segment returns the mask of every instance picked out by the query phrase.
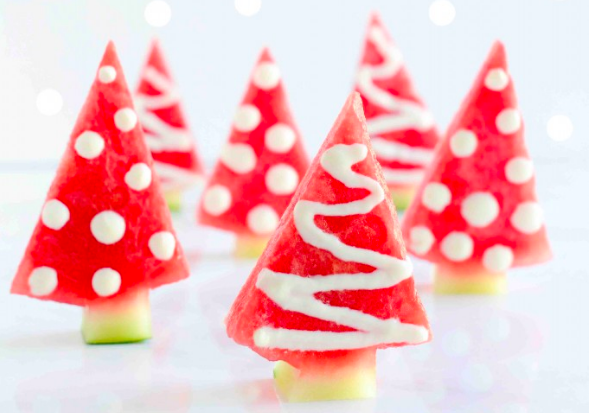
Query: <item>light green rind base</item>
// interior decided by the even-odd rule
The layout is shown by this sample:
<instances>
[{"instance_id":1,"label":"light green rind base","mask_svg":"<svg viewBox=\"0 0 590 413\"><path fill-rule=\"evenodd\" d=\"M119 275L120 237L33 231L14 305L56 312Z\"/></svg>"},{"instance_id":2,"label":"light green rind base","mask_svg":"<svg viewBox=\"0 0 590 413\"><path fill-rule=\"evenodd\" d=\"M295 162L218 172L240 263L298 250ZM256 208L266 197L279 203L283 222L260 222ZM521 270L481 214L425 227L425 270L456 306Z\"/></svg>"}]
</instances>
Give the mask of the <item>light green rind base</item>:
<instances>
[{"instance_id":1,"label":"light green rind base","mask_svg":"<svg viewBox=\"0 0 590 413\"><path fill-rule=\"evenodd\" d=\"M505 293L507 286L506 275L503 273L498 274L482 273L474 273L467 275L463 274L459 276L449 275L449 272L435 265L434 272L434 282L433 289L436 294L449 295L466 295L470 294L477 295L499 295Z\"/></svg>"},{"instance_id":2,"label":"light green rind base","mask_svg":"<svg viewBox=\"0 0 590 413\"><path fill-rule=\"evenodd\" d=\"M277 392L282 400L288 402L304 402L338 400L346 400L372 398L376 397L376 379L375 366L352 369L331 371L327 371L323 374L306 375L296 368L285 362L280 361L275 364L273 375Z\"/></svg>"},{"instance_id":3,"label":"light green rind base","mask_svg":"<svg viewBox=\"0 0 590 413\"><path fill-rule=\"evenodd\" d=\"M182 192L180 191L169 191L164 193L164 196L169 208L171 212L178 212L181 210L182 202Z\"/></svg>"},{"instance_id":4,"label":"light green rind base","mask_svg":"<svg viewBox=\"0 0 590 413\"><path fill-rule=\"evenodd\" d=\"M411 188L403 187L404 188L389 186L390 191L392 200L396 207L396 211L404 211L409 207L413 200L416 192L416 188L412 187Z\"/></svg>"},{"instance_id":5,"label":"light green rind base","mask_svg":"<svg viewBox=\"0 0 590 413\"><path fill-rule=\"evenodd\" d=\"M269 239L268 237L248 237L238 236L236 240L236 246L234 256L241 259L255 259L260 257L264 251L268 243Z\"/></svg>"},{"instance_id":6,"label":"light green rind base","mask_svg":"<svg viewBox=\"0 0 590 413\"><path fill-rule=\"evenodd\" d=\"M84 311L82 326L82 334L84 339L87 344L108 344L138 342L151 338L152 333L151 328L151 314L149 302L149 292L145 290L126 300L122 300L122 297L118 299L122 301L112 303L107 301L101 304L86 307Z\"/></svg>"}]
</instances>

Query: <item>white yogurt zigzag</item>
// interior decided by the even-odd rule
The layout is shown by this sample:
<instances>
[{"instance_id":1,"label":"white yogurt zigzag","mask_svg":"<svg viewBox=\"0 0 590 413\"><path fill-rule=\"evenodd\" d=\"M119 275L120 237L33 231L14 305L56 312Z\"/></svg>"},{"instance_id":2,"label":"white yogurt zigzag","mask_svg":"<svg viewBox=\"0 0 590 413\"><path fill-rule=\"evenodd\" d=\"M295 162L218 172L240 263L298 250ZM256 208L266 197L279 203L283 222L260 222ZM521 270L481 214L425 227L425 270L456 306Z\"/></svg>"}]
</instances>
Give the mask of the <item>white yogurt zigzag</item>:
<instances>
[{"instance_id":1,"label":"white yogurt zigzag","mask_svg":"<svg viewBox=\"0 0 590 413\"><path fill-rule=\"evenodd\" d=\"M395 113L377 116L367 120L367 127L372 139L379 139L374 148L378 158L390 161L397 161L413 165L423 166L428 164L432 157L432 150L423 148L415 148L390 141L379 137L378 135L398 131L414 129L420 131L427 131L435 125L430 113L420 105L412 101L398 97L381 88L375 84L376 80L391 78L397 74L402 67L403 59L400 51L392 42L388 40L383 30L379 27L372 27L369 33L369 39L375 46L383 58L383 62L377 65L364 65L360 68L357 80L359 89L363 96L372 103ZM402 184L417 183L421 180L422 175L411 169L393 169L383 166L384 171L388 171L386 178L389 183L398 183Z\"/></svg>"},{"instance_id":2,"label":"white yogurt zigzag","mask_svg":"<svg viewBox=\"0 0 590 413\"><path fill-rule=\"evenodd\" d=\"M180 102L180 97L176 87L169 79L152 66L147 66L143 73L143 79L149 83L153 88L159 91L159 95L138 94L135 98L136 107L142 126L150 132L143 132L149 148L153 153L168 152L188 152L192 150L192 137L186 129L172 126L163 121L153 111L170 107ZM164 189L175 187L189 186L199 179L197 175L178 167L155 160L154 164L159 173Z\"/></svg>"},{"instance_id":3,"label":"white yogurt zigzag","mask_svg":"<svg viewBox=\"0 0 590 413\"><path fill-rule=\"evenodd\" d=\"M266 268L262 269L258 275L256 286L284 310L296 312L358 330L351 332L336 332L293 330L281 328L263 327L254 332L254 342L259 347L304 351L324 351L361 348L390 343L419 343L428 339L428 331L425 327L400 322L397 318L383 319L350 308L331 306L316 299L313 295L319 292L353 290L371 290L389 288L412 276L412 266L410 262L373 251L344 244L338 237L324 232L314 224L315 216L346 216L369 213L384 200L384 191L376 180L353 171L352 166L367 158L368 146L361 144L338 144L326 150L321 159L321 165L330 175L350 188L363 188L371 192L363 199L341 204L326 204L301 199L294 207L294 223L303 240L313 246L328 251L341 260L374 266L376 270L370 273L320 275L307 277L274 272Z\"/></svg>"}]
</instances>

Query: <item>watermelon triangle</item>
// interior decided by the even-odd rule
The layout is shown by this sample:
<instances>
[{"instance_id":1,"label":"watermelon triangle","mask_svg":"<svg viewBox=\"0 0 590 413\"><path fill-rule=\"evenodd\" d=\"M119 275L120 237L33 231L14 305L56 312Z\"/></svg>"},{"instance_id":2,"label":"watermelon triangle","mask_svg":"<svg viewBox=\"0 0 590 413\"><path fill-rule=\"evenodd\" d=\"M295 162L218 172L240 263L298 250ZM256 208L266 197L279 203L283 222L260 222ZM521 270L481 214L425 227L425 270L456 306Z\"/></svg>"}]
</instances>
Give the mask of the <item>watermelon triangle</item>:
<instances>
[{"instance_id":1,"label":"watermelon triangle","mask_svg":"<svg viewBox=\"0 0 590 413\"><path fill-rule=\"evenodd\" d=\"M439 139L439 135L432 118L415 89L401 53L382 22L380 16L376 12L371 15L364 40L364 46L354 89L360 93L363 103L368 129L377 158L382 166L386 182L393 188L416 187L421 181L425 169L429 164L433 155L433 150Z\"/></svg>"},{"instance_id":2,"label":"watermelon triangle","mask_svg":"<svg viewBox=\"0 0 590 413\"><path fill-rule=\"evenodd\" d=\"M154 39L151 44L148 56L141 73L141 78L136 92L135 101L148 146L151 150L155 165L165 191L181 189L192 185L201 179L204 172L203 166L197 154L195 144L181 107L179 92L164 58L159 41Z\"/></svg>"},{"instance_id":3,"label":"watermelon triangle","mask_svg":"<svg viewBox=\"0 0 590 413\"><path fill-rule=\"evenodd\" d=\"M269 360L283 360L296 366L301 357L368 348L382 348L426 341L430 333L425 313L416 292L401 235L395 209L392 203L379 165L371 148L359 96L355 92L347 101L332 129L300 185L267 247L233 305L227 319L227 332L236 342L248 346ZM418 337L410 335L411 339L381 340L370 332L364 334L357 328L333 320L328 314L336 308L356 315L364 314L384 323L395 320L419 331ZM259 333L268 328L298 335L316 331L336 333L334 339L317 347L296 337L289 343L264 345ZM300 216L310 202L330 206L347 205L352 209L356 201L366 202L373 198L374 207L365 205L366 213L312 215L310 222ZM333 290L329 288L307 296L309 307L285 309L301 298L299 288L307 288L306 280L312 283L330 283L335 274L338 279ZM357 156L356 162L345 172L365 184L344 183L327 171L325 164L330 158L335 169L347 164L349 156ZM370 287L371 283L378 282L380 275L376 271L375 261L380 266L391 266L388 274L396 276L404 273L405 277L386 286ZM288 282L273 293L266 290L265 283L280 283L287 278L294 283L290 287ZM305 314L305 308L312 308L320 302L328 306L315 315ZM349 333L360 334L362 343L347 345ZM306 225L314 227L315 234L304 236ZM342 288L340 283L349 281L358 285ZM282 297L286 300L282 305L277 303ZM324 242L337 245L318 245ZM363 188L366 183L371 189Z\"/></svg>"},{"instance_id":4,"label":"watermelon triangle","mask_svg":"<svg viewBox=\"0 0 590 413\"><path fill-rule=\"evenodd\" d=\"M220 157L208 182L198 209L198 219L202 224L233 232L239 235L267 237L272 233L309 165L309 161L303 146L302 140L288 105L287 98L280 71L269 51L266 47L261 53L251 75L247 91L235 115L230 135Z\"/></svg>"},{"instance_id":5,"label":"watermelon triangle","mask_svg":"<svg viewBox=\"0 0 590 413\"><path fill-rule=\"evenodd\" d=\"M524 139L524 130L513 83L508 71L504 46L497 41L493 46L474 83L451 124L412 206L407 212L403 224L403 231L411 252L432 262L457 267L474 267L494 272L505 271L511 266L531 265L549 260L551 254L540 207L537 200L533 167ZM493 247L501 247L502 260L489 258ZM444 241L453 232L454 242ZM463 253L457 253L457 248L463 248Z\"/></svg>"},{"instance_id":6,"label":"watermelon triangle","mask_svg":"<svg viewBox=\"0 0 590 413\"><path fill-rule=\"evenodd\" d=\"M181 247L177 242L168 209L162 195L159 182L153 173L153 162L133 108L133 104L114 45L110 41L101 61L97 75L75 125L72 135L47 196L46 202L13 282L11 292L41 299L81 305L101 298L93 286L94 273L102 269L112 269L120 275L121 282L116 295L137 288L156 287L163 284L175 282L188 276L188 266Z\"/></svg>"}]
</instances>

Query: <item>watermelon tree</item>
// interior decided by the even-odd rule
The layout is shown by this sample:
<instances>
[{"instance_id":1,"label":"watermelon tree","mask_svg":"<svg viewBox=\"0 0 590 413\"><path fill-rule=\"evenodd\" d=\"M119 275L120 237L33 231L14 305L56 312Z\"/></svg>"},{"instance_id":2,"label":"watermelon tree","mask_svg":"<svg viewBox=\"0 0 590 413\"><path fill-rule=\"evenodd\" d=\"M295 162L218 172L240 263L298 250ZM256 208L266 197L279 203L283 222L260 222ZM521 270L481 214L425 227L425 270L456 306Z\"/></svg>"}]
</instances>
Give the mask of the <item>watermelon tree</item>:
<instances>
[{"instance_id":1,"label":"watermelon tree","mask_svg":"<svg viewBox=\"0 0 590 413\"><path fill-rule=\"evenodd\" d=\"M135 101L140 122L143 128L145 138L154 160L154 167L160 179L162 188L171 210L178 210L180 206L181 194L182 190L193 185L202 179L204 173L202 164L196 153L195 143L187 125L180 103L180 94L173 80L162 53L158 40L152 40L149 54L141 73L140 81L135 97Z\"/></svg>"},{"instance_id":2,"label":"watermelon tree","mask_svg":"<svg viewBox=\"0 0 590 413\"><path fill-rule=\"evenodd\" d=\"M373 13L370 19L366 34L361 61L358 71L355 89L361 94L369 133L371 137L373 148L382 167L384 175L398 210L407 208L413 197L416 190L423 178L425 169L431 162L434 148L439 139L433 118L416 92L412 83L401 52L390 36L377 13Z\"/></svg>"},{"instance_id":3,"label":"watermelon tree","mask_svg":"<svg viewBox=\"0 0 590 413\"><path fill-rule=\"evenodd\" d=\"M439 148L415 201L407 212L403 222L403 231L410 251L417 256L435 263L435 291L443 293L499 293L505 289L505 273L511 267L540 263L549 259L551 254L543 221L543 214L537 200L533 165L525 145L523 124L517 102L513 83L508 71L504 47L500 42L496 42Z\"/></svg>"},{"instance_id":4,"label":"watermelon tree","mask_svg":"<svg viewBox=\"0 0 590 413\"><path fill-rule=\"evenodd\" d=\"M431 337L427 318L416 292L412 275L412 266L406 255L394 205L391 201L383 175L369 141L360 97L354 92L349 98L284 214L277 229L234 303L226 320L228 335L238 343L247 346L268 360L277 361L274 374L276 386L282 398L288 401L301 401L362 398L375 396L375 354L377 349L427 342Z\"/></svg>"},{"instance_id":5,"label":"watermelon tree","mask_svg":"<svg viewBox=\"0 0 590 413\"><path fill-rule=\"evenodd\" d=\"M309 163L302 141L289 108L279 69L268 50L264 48L252 73L247 91L235 115L230 135L205 189L198 211L198 218L200 223L235 233L237 237L236 255L240 257L258 257L278 223Z\"/></svg>"},{"instance_id":6,"label":"watermelon tree","mask_svg":"<svg viewBox=\"0 0 590 413\"><path fill-rule=\"evenodd\" d=\"M75 125L72 135L47 196L40 218L35 228L13 282L11 292L45 300L50 300L85 307L82 331L86 343L110 343L139 341L151 337L149 289L188 277L188 267L181 247L177 242L168 210L157 178L153 172L153 162L143 136L113 43L109 43L88 96Z\"/></svg>"}]
</instances>

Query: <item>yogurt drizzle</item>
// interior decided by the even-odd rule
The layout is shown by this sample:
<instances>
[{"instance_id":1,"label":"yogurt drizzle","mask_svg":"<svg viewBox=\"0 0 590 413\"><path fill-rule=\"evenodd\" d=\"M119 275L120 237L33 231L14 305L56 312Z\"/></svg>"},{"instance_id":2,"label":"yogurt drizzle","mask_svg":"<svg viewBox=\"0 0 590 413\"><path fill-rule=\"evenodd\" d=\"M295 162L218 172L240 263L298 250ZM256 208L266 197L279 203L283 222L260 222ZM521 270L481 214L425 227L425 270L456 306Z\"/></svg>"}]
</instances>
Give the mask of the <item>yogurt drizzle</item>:
<instances>
[{"instance_id":1,"label":"yogurt drizzle","mask_svg":"<svg viewBox=\"0 0 590 413\"><path fill-rule=\"evenodd\" d=\"M138 94L135 99L137 110L141 123L149 132L143 133L149 148L153 153L168 152L188 152L192 150L192 138L186 129L172 126L161 120L153 111L166 108L178 104L180 97L175 85L153 66L147 66L143 74L143 79L149 83L153 88L159 91L159 95ZM155 160L154 166L165 188L189 186L197 180L200 176L173 165Z\"/></svg>"},{"instance_id":2,"label":"yogurt drizzle","mask_svg":"<svg viewBox=\"0 0 590 413\"><path fill-rule=\"evenodd\" d=\"M359 90L371 103L394 113L377 116L366 120L369 133L375 142L374 149L379 158L390 161L398 161L412 165L425 166L431 161L433 154L432 150L423 148L416 148L387 140L378 136L382 134L412 129L420 131L427 131L435 125L430 113L420 105L414 102L394 95L378 86L374 82L381 79L387 79L396 75L402 67L403 59L400 51L392 42L388 40L383 30L379 27L372 27L369 33L369 39L375 46L383 58L383 62L377 65L364 65L360 68L357 79ZM387 182L391 183L408 184L420 182L423 173L418 173L417 169L394 169L383 166Z\"/></svg>"},{"instance_id":3,"label":"yogurt drizzle","mask_svg":"<svg viewBox=\"0 0 590 413\"><path fill-rule=\"evenodd\" d=\"M373 251L344 244L338 237L324 232L314 224L314 216L347 216L369 213L384 200L384 192L378 181L353 171L351 166L367 158L368 146L361 144L338 144L326 150L321 159L321 165L330 175L350 188L363 188L371 192L363 199L341 204L326 204L302 199L294 207L294 224L303 240L317 248L326 250L341 260L369 265L377 268L371 273L337 274L302 277L298 275L274 272L266 268L262 269L258 275L256 286L284 310L297 312L319 319L328 321L357 330L352 332L337 332L294 330L282 328L264 327L257 329L254 334L254 342L259 347L306 351L321 351L357 349L388 343L419 343L428 339L428 331L425 327L401 322L396 318L382 319L350 308L331 306L316 299L313 295L319 292L353 290L371 290L389 288L412 276L411 262Z\"/></svg>"}]
</instances>

